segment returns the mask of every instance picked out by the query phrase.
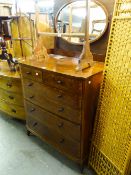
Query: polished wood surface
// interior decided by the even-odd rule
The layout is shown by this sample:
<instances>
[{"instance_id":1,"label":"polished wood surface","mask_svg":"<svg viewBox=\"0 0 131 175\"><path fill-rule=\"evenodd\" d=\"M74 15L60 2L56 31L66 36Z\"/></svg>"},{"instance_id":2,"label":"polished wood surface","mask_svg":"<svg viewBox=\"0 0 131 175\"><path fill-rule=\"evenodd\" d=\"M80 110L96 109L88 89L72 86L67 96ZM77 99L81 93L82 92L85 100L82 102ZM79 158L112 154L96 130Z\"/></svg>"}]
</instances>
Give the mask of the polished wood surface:
<instances>
[{"instance_id":1,"label":"polished wood surface","mask_svg":"<svg viewBox=\"0 0 131 175\"><path fill-rule=\"evenodd\" d=\"M21 81L20 74L19 72L11 72L9 69L8 65L6 61L1 61L0 64L0 110L8 114L12 117L24 120L25 118L24 102L23 97Z\"/></svg>"},{"instance_id":2,"label":"polished wood surface","mask_svg":"<svg viewBox=\"0 0 131 175\"><path fill-rule=\"evenodd\" d=\"M66 68L57 64L58 57L56 55L55 59L53 58L48 59L48 62L42 60L38 60L30 59L27 61L21 61L20 66L22 76L22 80L25 103L27 122L27 130L31 132L47 143L51 144L58 150L69 158L73 160L82 165L86 161L88 157L91 136L93 124L100 84L102 80L103 63L94 62L93 66L87 69L78 72L74 69L70 67ZM24 73L30 71L35 73Z\"/></svg>"},{"instance_id":3,"label":"polished wood surface","mask_svg":"<svg viewBox=\"0 0 131 175\"><path fill-rule=\"evenodd\" d=\"M21 60L21 64L22 64L26 65L26 69L27 67L31 69L33 68L29 67L30 66L34 67L36 71L36 74L37 74L37 70L43 70L50 71L50 73L55 72L60 75L64 75L62 76L66 77L78 79L76 80L79 81L79 77L81 79L87 79L87 78L100 72L104 70L103 69L104 64L101 62L94 62L93 66L90 67L81 71L76 71L73 66L68 67L64 67L58 64L57 65L57 60L59 60L59 56L61 59L61 56L57 55L53 55L51 54L49 59L48 60L44 59L39 59L41 60L34 58L36 57L31 57L26 60L25 59ZM74 57L74 62L77 61L77 57L76 60ZM36 76L36 80L37 79L37 75ZM23 68L20 69L23 70ZM63 57L62 58L63 60Z\"/></svg>"},{"instance_id":4,"label":"polished wood surface","mask_svg":"<svg viewBox=\"0 0 131 175\"><path fill-rule=\"evenodd\" d=\"M52 114L52 113L45 110L40 107L33 104L28 101L26 101L25 104L26 110L28 114L28 116L30 116L34 118L43 124L54 130L54 132L56 131L60 133L64 136L71 138L74 140L78 141L79 143L80 139L80 125L77 125L73 123L56 116L57 115Z\"/></svg>"}]
</instances>

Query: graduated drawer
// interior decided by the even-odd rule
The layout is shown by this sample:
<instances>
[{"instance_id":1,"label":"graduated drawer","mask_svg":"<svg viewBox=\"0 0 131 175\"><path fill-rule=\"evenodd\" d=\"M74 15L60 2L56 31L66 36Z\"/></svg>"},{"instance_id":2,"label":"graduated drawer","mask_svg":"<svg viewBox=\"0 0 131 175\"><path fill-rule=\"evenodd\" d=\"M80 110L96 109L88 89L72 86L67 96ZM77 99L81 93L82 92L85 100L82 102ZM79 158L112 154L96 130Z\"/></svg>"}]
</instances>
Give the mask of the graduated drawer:
<instances>
[{"instance_id":1,"label":"graduated drawer","mask_svg":"<svg viewBox=\"0 0 131 175\"><path fill-rule=\"evenodd\" d=\"M28 128L31 132L32 130L34 134L38 136L43 140L47 142L55 147L60 151L71 156L79 158L80 156L80 143L77 142L72 140L72 139L67 138L67 137L60 134L59 132L55 131L47 126L43 124L37 120L32 117L27 117L27 130Z\"/></svg>"},{"instance_id":2,"label":"graduated drawer","mask_svg":"<svg viewBox=\"0 0 131 175\"><path fill-rule=\"evenodd\" d=\"M52 129L67 137L77 141L79 142L80 140L80 125L76 124L70 122L60 118L49 112L27 101L25 102L25 106L27 114L27 115L29 118L32 117L36 118L38 121Z\"/></svg>"},{"instance_id":3,"label":"graduated drawer","mask_svg":"<svg viewBox=\"0 0 131 175\"><path fill-rule=\"evenodd\" d=\"M53 87L57 87L56 88L70 92L74 94L81 94L82 92L82 81L78 79L77 79L74 77L69 76L60 74L55 72L52 72L44 70L43 73L43 79L44 83L45 83Z\"/></svg>"},{"instance_id":4,"label":"graduated drawer","mask_svg":"<svg viewBox=\"0 0 131 175\"><path fill-rule=\"evenodd\" d=\"M8 91L18 93L22 93L22 87L21 80L16 78L15 80L15 78L11 78L4 76L0 76L0 88L1 88Z\"/></svg>"},{"instance_id":5,"label":"graduated drawer","mask_svg":"<svg viewBox=\"0 0 131 175\"><path fill-rule=\"evenodd\" d=\"M26 78L40 82L42 82L42 71L36 68L24 66L22 64L21 69L22 77L25 78Z\"/></svg>"},{"instance_id":6,"label":"graduated drawer","mask_svg":"<svg viewBox=\"0 0 131 175\"><path fill-rule=\"evenodd\" d=\"M24 101L22 93L22 90L20 94L15 93L7 91L3 89L0 89L0 99L10 103L12 104L21 105L19 106L24 106Z\"/></svg>"},{"instance_id":7,"label":"graduated drawer","mask_svg":"<svg viewBox=\"0 0 131 175\"><path fill-rule=\"evenodd\" d=\"M24 93L25 98L33 102L37 101L38 104L41 105L45 99L49 99L58 103L59 104L69 106L73 108L74 109L81 109L81 96L77 95L68 94L68 93L62 90L56 89L58 88L53 88L44 84L39 83L31 80L25 79L23 79L23 83Z\"/></svg>"},{"instance_id":8,"label":"graduated drawer","mask_svg":"<svg viewBox=\"0 0 131 175\"><path fill-rule=\"evenodd\" d=\"M48 111L53 113L65 119L69 119L68 120L79 124L80 122L81 124L81 110L72 108L73 107L68 106L64 104L61 104L56 101L51 100L50 98L41 98L41 96L37 96L34 98L29 99L26 97L24 97L28 100L36 105L37 105ZM36 92L35 95L37 94Z\"/></svg>"},{"instance_id":9,"label":"graduated drawer","mask_svg":"<svg viewBox=\"0 0 131 175\"><path fill-rule=\"evenodd\" d=\"M25 117L25 112L24 107L19 106L8 103L5 101L0 100L0 110L10 115L11 116L19 119L23 119L24 121Z\"/></svg>"}]
</instances>

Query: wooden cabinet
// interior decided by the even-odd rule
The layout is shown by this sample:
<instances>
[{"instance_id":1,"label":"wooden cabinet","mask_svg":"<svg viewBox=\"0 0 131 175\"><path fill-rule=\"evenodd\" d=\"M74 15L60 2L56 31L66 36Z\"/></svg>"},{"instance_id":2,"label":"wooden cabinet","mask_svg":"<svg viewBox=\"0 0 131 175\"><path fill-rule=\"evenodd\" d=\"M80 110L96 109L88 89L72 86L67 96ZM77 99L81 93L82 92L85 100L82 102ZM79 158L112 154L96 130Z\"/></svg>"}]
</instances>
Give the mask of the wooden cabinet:
<instances>
[{"instance_id":1,"label":"wooden cabinet","mask_svg":"<svg viewBox=\"0 0 131 175\"><path fill-rule=\"evenodd\" d=\"M25 61L20 64L21 71L25 105L27 121L27 130L53 146L62 153L71 159L82 165L88 158L90 142L92 131L97 102L100 85L102 78L103 63L95 63L91 68L87 69L82 72L68 72L67 70L63 70L62 72L52 69L45 68L45 66L43 62L27 62Z\"/></svg>"},{"instance_id":2,"label":"wooden cabinet","mask_svg":"<svg viewBox=\"0 0 131 175\"><path fill-rule=\"evenodd\" d=\"M22 86L20 76L18 72L10 72L8 68L7 70L4 66L5 66L5 62L0 62L0 110L4 112L5 113L9 114L9 116L20 119L25 120L24 99L23 101L23 99Z\"/></svg>"}]
</instances>

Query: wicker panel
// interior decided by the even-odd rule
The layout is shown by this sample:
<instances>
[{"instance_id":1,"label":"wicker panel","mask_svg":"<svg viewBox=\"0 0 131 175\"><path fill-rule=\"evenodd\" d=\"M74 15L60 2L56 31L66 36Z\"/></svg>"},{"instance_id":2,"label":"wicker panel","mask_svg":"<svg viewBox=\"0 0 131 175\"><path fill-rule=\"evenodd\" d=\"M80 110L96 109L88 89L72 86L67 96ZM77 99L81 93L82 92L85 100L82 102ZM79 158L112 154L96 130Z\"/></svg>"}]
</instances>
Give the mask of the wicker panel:
<instances>
[{"instance_id":1,"label":"wicker panel","mask_svg":"<svg viewBox=\"0 0 131 175\"><path fill-rule=\"evenodd\" d=\"M96 121L93 136L90 158L89 163L95 170L99 174L105 175L109 174L113 175L126 174L129 163L131 160L131 99L131 52L131 17L125 12L120 13L119 10L127 2L126 6L130 4L130 12L131 10L131 1L127 0L117 0L112 26L106 59L106 63L105 67L104 78L101 88L99 103L97 111Z\"/></svg>"}]
</instances>

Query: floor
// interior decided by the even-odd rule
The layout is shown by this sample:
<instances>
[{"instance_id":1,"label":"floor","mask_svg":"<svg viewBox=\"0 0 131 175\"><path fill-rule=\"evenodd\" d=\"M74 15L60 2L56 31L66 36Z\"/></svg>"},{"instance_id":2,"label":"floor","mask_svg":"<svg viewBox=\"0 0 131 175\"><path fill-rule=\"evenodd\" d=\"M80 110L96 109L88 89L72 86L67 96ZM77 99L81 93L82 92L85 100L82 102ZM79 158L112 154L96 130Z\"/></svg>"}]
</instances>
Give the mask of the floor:
<instances>
[{"instance_id":1,"label":"floor","mask_svg":"<svg viewBox=\"0 0 131 175\"><path fill-rule=\"evenodd\" d=\"M50 146L43 142L39 139L37 137L33 136L28 137L26 134L26 129L24 124L20 121L13 119L8 118L5 114L0 113L0 175L79 175L81 174L78 165L77 165L73 162L67 159ZM92 175L94 174L91 170L85 169L84 170L84 175Z\"/></svg>"}]
</instances>

